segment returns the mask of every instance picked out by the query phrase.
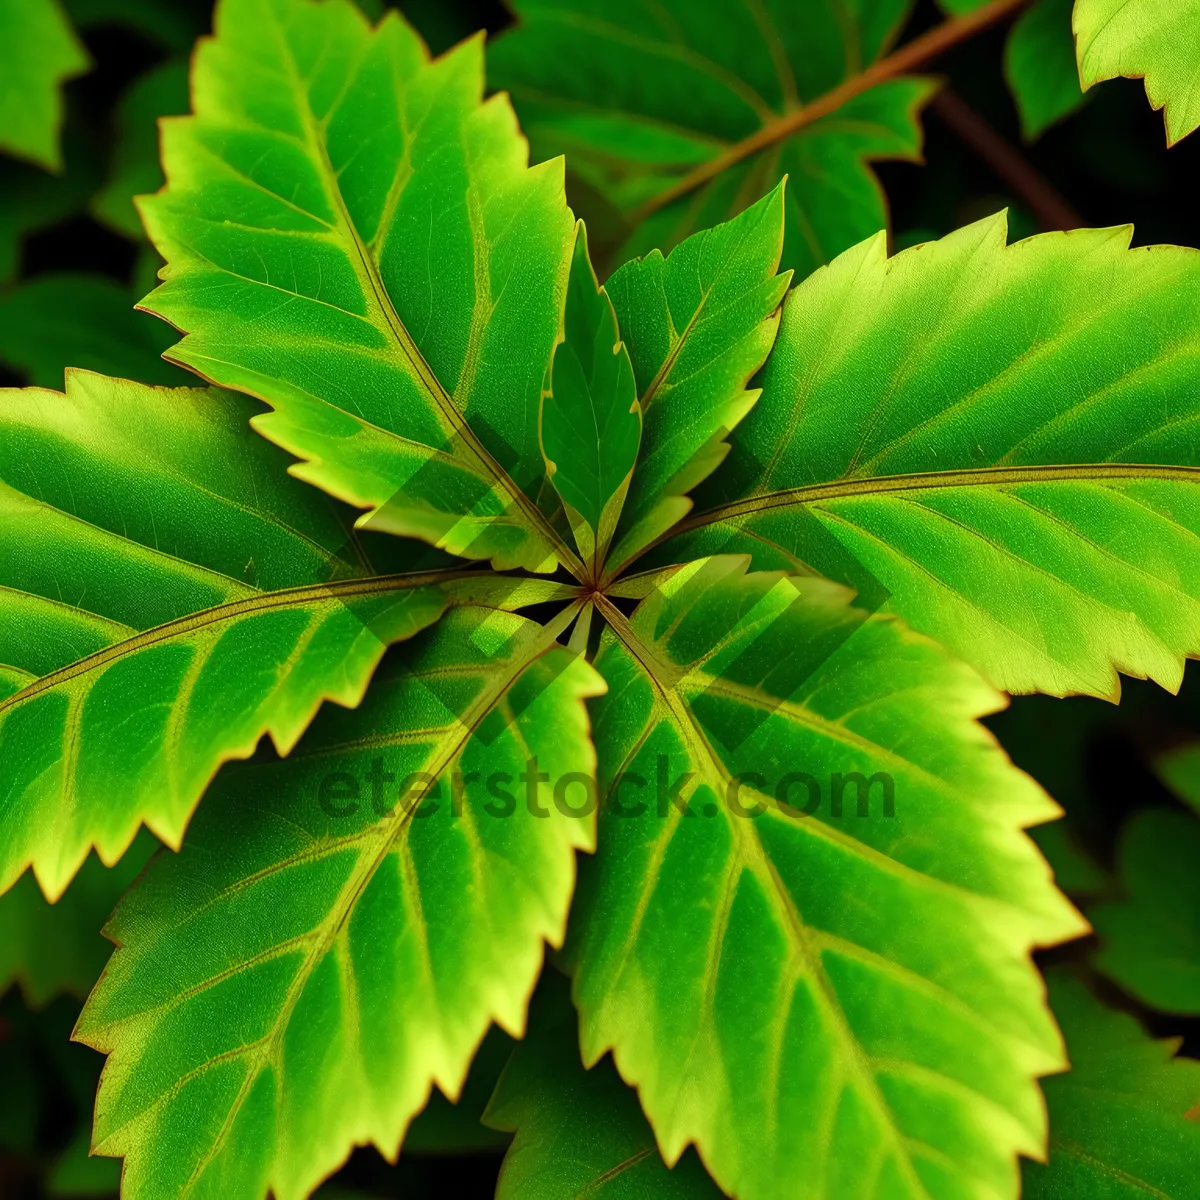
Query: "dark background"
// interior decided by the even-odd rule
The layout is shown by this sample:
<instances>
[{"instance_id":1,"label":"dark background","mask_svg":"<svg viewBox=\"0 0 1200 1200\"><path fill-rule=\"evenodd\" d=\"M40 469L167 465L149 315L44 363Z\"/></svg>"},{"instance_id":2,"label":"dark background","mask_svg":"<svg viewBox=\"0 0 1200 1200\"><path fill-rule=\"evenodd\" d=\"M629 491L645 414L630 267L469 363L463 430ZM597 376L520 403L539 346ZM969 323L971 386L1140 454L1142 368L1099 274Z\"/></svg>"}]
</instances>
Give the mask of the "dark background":
<instances>
[{"instance_id":1,"label":"dark background","mask_svg":"<svg viewBox=\"0 0 1200 1200\"><path fill-rule=\"evenodd\" d=\"M1140 81L1118 80L1094 88L1085 107L1027 146L1022 142L1015 108L1000 71L1006 28L1000 26L956 48L926 70L946 77L954 92L1019 152L1022 158L1088 226L1135 225L1135 244L1198 244L1196 182L1200 177L1200 132L1168 152L1161 115L1150 110ZM1127 681L1121 708L1087 699L1016 698L1012 708L989 722L1016 761L1036 776L1067 809L1073 841L1105 868L1111 868L1117 833L1132 810L1150 805L1178 805L1145 765L1148 754L1200 730L1200 669L1193 667L1179 699L1143 682ZM1038 231L1038 221L980 156L931 108L925 116L925 164L883 163L876 168L889 200L898 244L940 234L1008 206L1015 237ZM105 160L113 138L112 107L130 82L166 56L160 46L125 27L97 25L81 33L95 64L90 73L66 85L71 124ZM462 1159L412 1158L390 1169L373 1150L359 1150L335 1182L383 1196L491 1196L500 1155ZM84 214L45 228L26 240L19 263L22 280L65 269L95 272L132 284L139 251L133 243ZM437 52L478 27L499 32L511 19L501 3L428 0L400 5ZM1137 1014L1159 1036L1184 1036L1184 1052L1200 1057L1200 1020L1169 1019L1144 1010L1114 990L1107 998ZM35 1177L0 1157L0 1197L40 1196ZM47 1146L60 1143L57 1131L78 1104L60 1087L43 1117ZM211 4L200 0L171 0L173 7L193 21L197 33L207 31ZM902 41L943 20L931 0L921 0ZM0 1041L13 1031L12 994L0 1009ZM1048 958L1080 958L1088 949L1086 941L1053 951ZM26 382L0 366L0 385Z\"/></svg>"}]
</instances>

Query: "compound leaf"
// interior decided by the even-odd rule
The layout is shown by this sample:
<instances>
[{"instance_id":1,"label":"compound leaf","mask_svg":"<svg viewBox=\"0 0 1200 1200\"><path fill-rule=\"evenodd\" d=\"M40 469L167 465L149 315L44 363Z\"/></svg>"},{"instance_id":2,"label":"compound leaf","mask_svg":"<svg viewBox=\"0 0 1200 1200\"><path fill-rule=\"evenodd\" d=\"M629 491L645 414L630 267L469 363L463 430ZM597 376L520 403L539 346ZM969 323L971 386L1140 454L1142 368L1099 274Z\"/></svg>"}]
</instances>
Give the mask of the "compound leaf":
<instances>
[{"instance_id":1,"label":"compound leaf","mask_svg":"<svg viewBox=\"0 0 1200 1200\"><path fill-rule=\"evenodd\" d=\"M505 97L483 101L482 42L472 39L432 62L418 35L392 11L374 32L350 0L220 0L215 17L216 36L198 46L191 82L195 116L162 122L166 190L141 202L142 218L168 267L145 305L187 333L170 356L215 382L253 394L273 407L254 421L260 432L304 461L293 472L361 509L374 528L423 538L456 554L544 572L576 560L532 500L545 476L537 439L540 392L559 329L572 232L559 163L527 169L527 148Z\"/></svg>"},{"instance_id":2,"label":"compound leaf","mask_svg":"<svg viewBox=\"0 0 1200 1200\"><path fill-rule=\"evenodd\" d=\"M595 664L610 688L593 712L604 806L596 860L582 874L566 959L574 975L585 1064L612 1050L621 1075L636 1087L668 1164L694 1142L713 1177L728 1192L750 1200L791 1196L801 1172L817 1195L864 1197L1017 1196L1017 1153L1042 1153L1046 1121L1034 1077L1065 1065L1030 950L1080 933L1087 927L1053 885L1048 868L1022 830L1058 812L1039 786L1012 766L975 718L1000 708L1004 700L965 666L894 620L853 610L836 584L775 573L746 574L745 558L723 557L691 564L664 578L628 621L613 607Z\"/></svg>"},{"instance_id":3,"label":"compound leaf","mask_svg":"<svg viewBox=\"0 0 1200 1200\"><path fill-rule=\"evenodd\" d=\"M1092 960L1097 968L1145 1004L1162 1011L1194 1016L1200 1015L1200 851L1200 821L1186 813L1165 808L1151 808L1133 815L1122 830L1117 849L1117 871L1123 898L1088 908L1087 914L1101 942Z\"/></svg>"},{"instance_id":4,"label":"compound leaf","mask_svg":"<svg viewBox=\"0 0 1200 1200\"><path fill-rule=\"evenodd\" d=\"M1196 1200L1200 1193L1196 1164L1200 1159L1200 1121L1186 1117L1200 1102L1200 1062L1174 1057L1177 1042L1152 1040L1131 1016L1104 1007L1068 969L1054 968L1046 973L1052 1007L1063 1029L1072 1066L1068 1073L1043 1082L1050 1118L1050 1155L1048 1164L1024 1163L1024 1197L1028 1200L1075 1200L1084 1197L1106 1200L1144 1200L1148 1195L1166 1200Z\"/></svg>"},{"instance_id":5,"label":"compound leaf","mask_svg":"<svg viewBox=\"0 0 1200 1200\"><path fill-rule=\"evenodd\" d=\"M1147 96L1154 110L1164 109L1168 144L1172 146L1200 126L1200 90L1196 84L1196 48L1200 41L1200 0L1077 0L1073 17L1080 80L1085 90L1098 82L1122 76L1144 79Z\"/></svg>"},{"instance_id":6,"label":"compound leaf","mask_svg":"<svg viewBox=\"0 0 1200 1200\"><path fill-rule=\"evenodd\" d=\"M787 240L783 263L802 276L887 223L886 198L868 163L881 158L919 159L922 138L916 117L934 86L922 79L891 79L759 150L727 163L723 157L737 144L791 118L875 62L889 47L909 12L909 0L887 0L853 7L831 0L810 0L802 6L778 0L735 5L652 5L633 0L515 0L518 25L489 48L490 82L510 91L538 156L566 153L569 169L638 226L621 257L670 248L698 229L730 218L788 173ZM676 199L672 190L692 171L706 168L714 173L706 181Z\"/></svg>"},{"instance_id":7,"label":"compound leaf","mask_svg":"<svg viewBox=\"0 0 1200 1200\"><path fill-rule=\"evenodd\" d=\"M752 407L760 392L745 386L769 354L779 324L779 309L792 273L777 274L784 233L784 186L780 183L772 192L732 220L692 236L665 257L657 250L620 268L605 285L631 357L643 421L642 441L609 573L687 513L692 505L685 493L715 470L729 449L725 438Z\"/></svg>"},{"instance_id":8,"label":"compound leaf","mask_svg":"<svg viewBox=\"0 0 1200 1200\"><path fill-rule=\"evenodd\" d=\"M1185 657L1200 651L1200 255L1175 246L1129 250L1129 228L1042 235L1008 246L1002 214L888 258L882 235L848 252L790 293L756 407L734 433L731 457L697 500L701 513L684 524L703 531L657 552L674 563L717 550L746 550L763 566L815 570L856 587L869 608L884 604L970 662L1003 690L1117 696L1118 670L1178 689Z\"/></svg>"},{"instance_id":9,"label":"compound leaf","mask_svg":"<svg viewBox=\"0 0 1200 1200\"><path fill-rule=\"evenodd\" d=\"M141 823L175 847L199 797L222 760L249 755L265 733L286 754L324 700L357 705L387 643L409 636L440 616L447 600L426 576L374 576L335 503L287 476L285 456L248 430L251 401L215 390L159 389L72 371L64 394L34 389L0 391L0 665L0 870L0 890L6 889L31 862L46 896L57 899L93 845L109 865L125 851Z\"/></svg>"},{"instance_id":10,"label":"compound leaf","mask_svg":"<svg viewBox=\"0 0 1200 1200\"><path fill-rule=\"evenodd\" d=\"M618 520L638 454L641 432L641 413L629 352L621 342L616 315L606 291L599 286L589 259L585 226L579 224L565 306L563 340L555 349L549 391L543 400L541 423L542 448L551 482L565 505L580 553L597 579Z\"/></svg>"},{"instance_id":11,"label":"compound leaf","mask_svg":"<svg viewBox=\"0 0 1200 1200\"><path fill-rule=\"evenodd\" d=\"M600 1197L604 1200L720 1200L721 1195L692 1152L672 1169L667 1168L657 1150L654 1135L638 1105L636 1094L625 1086L609 1059L585 1071L580 1061L575 1017L566 983L555 973L547 973L531 1009L530 1031L516 1049L501 1077L484 1119L495 1128L517 1133L502 1165L496 1200L558 1200L562 1197Z\"/></svg>"},{"instance_id":12,"label":"compound leaf","mask_svg":"<svg viewBox=\"0 0 1200 1200\"><path fill-rule=\"evenodd\" d=\"M4 45L5 66L0 78L0 150L24 158L53 172L62 169L62 159L59 138L63 117L62 83L88 69L89 59L55 0L0 0L0 45Z\"/></svg>"},{"instance_id":13,"label":"compound leaf","mask_svg":"<svg viewBox=\"0 0 1200 1200\"><path fill-rule=\"evenodd\" d=\"M179 856L161 855L122 903L108 931L120 946L82 1015L76 1036L109 1055L98 1098L94 1146L99 1153L125 1156L125 1200L303 1198L359 1144L370 1141L394 1158L407 1125L434 1085L456 1098L472 1056L492 1020L519 1037L547 942L561 942L574 881L576 852L594 846L595 815L573 816L550 798L562 779L596 774L584 700L604 684L584 660L554 642L558 628L485 608L457 608L413 644L355 713L326 709L291 758L232 767L211 788Z\"/></svg>"}]
</instances>

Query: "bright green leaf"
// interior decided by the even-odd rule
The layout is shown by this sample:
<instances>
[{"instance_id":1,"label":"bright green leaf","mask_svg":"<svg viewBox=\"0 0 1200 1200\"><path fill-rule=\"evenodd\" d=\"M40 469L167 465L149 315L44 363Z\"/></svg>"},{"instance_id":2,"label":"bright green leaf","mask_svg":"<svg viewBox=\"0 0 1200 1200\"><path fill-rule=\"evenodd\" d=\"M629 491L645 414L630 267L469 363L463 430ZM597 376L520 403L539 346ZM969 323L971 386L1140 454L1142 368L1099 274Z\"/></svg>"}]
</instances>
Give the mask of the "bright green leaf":
<instances>
[{"instance_id":1,"label":"bright green leaf","mask_svg":"<svg viewBox=\"0 0 1200 1200\"><path fill-rule=\"evenodd\" d=\"M208 793L180 856L160 856L120 907L108 931L120 946L80 1020L78 1037L109 1055L97 1103L95 1143L100 1153L125 1156L124 1200L266 1198L296 1200L342 1162L355 1144L371 1142L391 1157L433 1085L456 1097L475 1049L492 1021L519 1037L547 942L561 943L574 880L576 851L594 846L594 816L575 819L552 804L550 781L597 770L583 700L604 688L591 666L553 641L563 622L544 629L512 614L462 607L417 640L357 713L328 709L288 760L231 768Z\"/></svg>"},{"instance_id":2,"label":"bright green leaf","mask_svg":"<svg viewBox=\"0 0 1200 1200\"><path fill-rule=\"evenodd\" d=\"M1147 96L1154 110L1164 109L1168 144L1173 145L1200 126L1200 89L1196 84L1200 38L1200 0L1077 0L1073 16L1079 74L1085 90L1098 82L1120 76L1144 78Z\"/></svg>"},{"instance_id":3,"label":"bright green leaf","mask_svg":"<svg viewBox=\"0 0 1200 1200\"><path fill-rule=\"evenodd\" d=\"M613 607L595 664L610 686L592 721L606 798L597 858L583 873L568 948L587 1064L612 1049L620 1072L638 1091L668 1163L694 1141L714 1179L744 1200L794 1196L798 1171L826 1197L1016 1197L1017 1153L1038 1154L1044 1145L1046 1121L1034 1078L1065 1065L1029 950L1079 934L1087 927L1052 884L1048 868L1022 830L1058 811L1032 780L1015 770L975 718L1000 708L1004 700L968 668L890 618L866 617L827 581L745 573L745 559L726 557L691 564L663 581L627 622Z\"/></svg>"},{"instance_id":4,"label":"bright green leaf","mask_svg":"<svg viewBox=\"0 0 1200 1200\"><path fill-rule=\"evenodd\" d=\"M1004 65L1005 76L1015 99L1026 139L1033 140L1054 123L1078 109L1085 102L1076 66L1071 26L1072 0L1038 0L1015 23L1006 43Z\"/></svg>"},{"instance_id":5,"label":"bright green leaf","mask_svg":"<svg viewBox=\"0 0 1200 1200\"><path fill-rule=\"evenodd\" d=\"M563 340L555 349L549 391L543 401L541 421L542 448L551 482L566 506L577 545L593 579L598 577L618 521L638 454L641 432L641 411L629 353L622 343L612 302L597 281L588 256L586 229L579 223L565 306Z\"/></svg>"},{"instance_id":6,"label":"bright green leaf","mask_svg":"<svg viewBox=\"0 0 1200 1200\"><path fill-rule=\"evenodd\" d=\"M718 1200L722 1196L692 1152L673 1169L668 1169L657 1151L653 1133L639 1107L635 1093L625 1086L608 1059L585 1072L580 1062L575 1013L570 1003L567 984L555 973L548 973L531 1011L530 1028L501 1077L485 1119L499 1128L517 1133L502 1168L495 1200L560 1200L564 1197L600 1197L604 1200Z\"/></svg>"},{"instance_id":7,"label":"bright green leaf","mask_svg":"<svg viewBox=\"0 0 1200 1200\"><path fill-rule=\"evenodd\" d=\"M402 1151L405 1156L420 1155L443 1156L486 1152L507 1147L511 1139L508 1135L484 1124L482 1119L495 1087L516 1043L497 1026L492 1026L473 1058L467 1078L456 1101L451 1101L439 1090L434 1090L427 1104L413 1120L404 1137Z\"/></svg>"},{"instance_id":8,"label":"bright green leaf","mask_svg":"<svg viewBox=\"0 0 1200 1200\"><path fill-rule=\"evenodd\" d=\"M474 38L432 63L414 31L391 11L374 33L350 0L220 0L214 38L199 44L191 88L196 116L162 123L166 191L140 202L149 234L169 265L146 306L188 333L170 356L218 383L251 393L273 407L254 422L260 432L303 460L293 472L361 509L373 528L423 538L454 553L544 572L577 561L532 500L545 474L537 438L540 392L559 328L573 230L558 163L527 169L527 149L504 97L483 101L482 41Z\"/></svg>"},{"instance_id":9,"label":"bright green leaf","mask_svg":"<svg viewBox=\"0 0 1200 1200\"><path fill-rule=\"evenodd\" d=\"M849 6L837 0L769 0L743 5L678 4L667 7L626 0L515 0L518 25L489 47L489 81L510 91L536 152L542 158L565 152L570 169L638 226L621 257L669 249L695 231L730 218L788 174L787 241L782 262L802 276L888 223L885 197L868 163L878 158L918 160L922 149L917 113L934 89L929 80L890 79L798 130L718 171L721 156L737 144L794 115L870 65L888 49L908 14L910 0L886 0ZM667 199L681 179L708 165L716 174L678 199Z\"/></svg>"},{"instance_id":10,"label":"bright green leaf","mask_svg":"<svg viewBox=\"0 0 1200 1200\"><path fill-rule=\"evenodd\" d=\"M889 258L882 234L847 253L790 293L756 407L735 432L730 460L696 501L701 513L684 524L702 532L657 552L667 562L734 548L752 552L759 566L815 570L850 584L967 660L1005 691L1118 695L1118 670L1178 689L1185 659L1200 647L1200 252L1171 246L1129 250L1129 228L1043 235L1005 247L1005 219L999 215Z\"/></svg>"},{"instance_id":11,"label":"bright green leaf","mask_svg":"<svg viewBox=\"0 0 1200 1200\"><path fill-rule=\"evenodd\" d=\"M111 870L90 855L66 892L53 906L45 900L30 872L21 877L12 889L0 896L0 993L17 980L29 1005L41 1007L63 991L84 999L99 977L112 949L100 932L121 896L146 864L157 843L143 832Z\"/></svg>"},{"instance_id":12,"label":"bright green leaf","mask_svg":"<svg viewBox=\"0 0 1200 1200\"><path fill-rule=\"evenodd\" d=\"M1058 968L1046 973L1052 1005L1065 1036L1072 1066L1070 1072L1043 1082L1050 1115L1051 1137L1049 1164L1024 1163L1024 1200L1196 1200L1200 1195L1200 1121L1184 1117L1200 1103L1200 1062L1173 1057L1177 1042L1151 1040L1131 1016L1104 1007L1071 972Z\"/></svg>"},{"instance_id":13,"label":"bright green leaf","mask_svg":"<svg viewBox=\"0 0 1200 1200\"><path fill-rule=\"evenodd\" d=\"M159 162L159 117L188 112L188 70L184 61L169 61L140 76L122 97L116 109L117 139L107 183L91 202L92 213L111 227L137 241L144 237L142 222L134 206L134 196L155 192L163 185L163 177Z\"/></svg>"},{"instance_id":14,"label":"bright green leaf","mask_svg":"<svg viewBox=\"0 0 1200 1200\"><path fill-rule=\"evenodd\" d=\"M1117 850L1117 871L1123 898L1089 908L1086 912L1101 942L1093 958L1095 966L1148 1006L1167 1012L1200 1017L1200 822L1190 815L1167 808L1152 808L1134 814L1121 832Z\"/></svg>"},{"instance_id":15,"label":"bright green leaf","mask_svg":"<svg viewBox=\"0 0 1200 1200\"><path fill-rule=\"evenodd\" d=\"M0 0L0 43L4 48L4 68L0 75L0 150L26 159L49 170L58 171L63 166L59 138L63 118L62 83L86 70L90 61L55 0Z\"/></svg>"},{"instance_id":16,"label":"bright green leaf","mask_svg":"<svg viewBox=\"0 0 1200 1200\"><path fill-rule=\"evenodd\" d=\"M687 513L692 505L685 493L717 468L729 450L725 438L753 406L760 392L745 387L769 354L778 329L780 305L792 275L777 273L783 240L784 191L783 185L729 222L693 236L665 257L657 250L620 268L605 286L618 315L621 334L631 355L643 420L642 444L609 573Z\"/></svg>"},{"instance_id":17,"label":"bright green leaf","mask_svg":"<svg viewBox=\"0 0 1200 1200\"><path fill-rule=\"evenodd\" d=\"M160 357L175 339L162 323L134 310L135 296L115 281L102 276L64 273L38 276L0 295L0 360L25 374L31 384L48 388L62 388L65 368L74 367L152 384L185 385L195 379Z\"/></svg>"},{"instance_id":18,"label":"bright green leaf","mask_svg":"<svg viewBox=\"0 0 1200 1200\"><path fill-rule=\"evenodd\" d=\"M285 456L249 431L250 401L216 391L162 390L71 371L65 395L34 389L0 391L0 696L0 749L0 891L8 887L31 862L45 894L57 899L93 845L109 865L125 851L142 821L167 844L177 847L191 812L221 761L249 755L265 734L286 754L324 700L355 706L386 646L435 621L447 601L425 576L375 577L333 501L287 476Z\"/></svg>"}]
</instances>

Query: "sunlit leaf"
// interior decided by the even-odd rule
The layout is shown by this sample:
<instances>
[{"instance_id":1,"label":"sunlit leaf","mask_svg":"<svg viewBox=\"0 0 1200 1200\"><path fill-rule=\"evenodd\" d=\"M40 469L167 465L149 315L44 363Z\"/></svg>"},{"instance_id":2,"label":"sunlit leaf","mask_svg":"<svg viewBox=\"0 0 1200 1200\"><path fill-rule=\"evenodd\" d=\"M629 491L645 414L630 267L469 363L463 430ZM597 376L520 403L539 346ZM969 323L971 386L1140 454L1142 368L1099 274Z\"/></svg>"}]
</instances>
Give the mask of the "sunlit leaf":
<instances>
[{"instance_id":1,"label":"sunlit leaf","mask_svg":"<svg viewBox=\"0 0 1200 1200\"><path fill-rule=\"evenodd\" d=\"M1034 782L1014 769L975 718L999 708L1004 700L966 667L889 618L865 616L828 582L746 571L744 558L693 563L662 581L628 622L611 607L596 664L610 688L593 712L605 808L596 859L582 874L567 960L574 974L585 1064L612 1050L620 1072L638 1091L668 1164L693 1141L718 1184L746 1200L793 1196L798 1171L819 1182L818 1195L880 1197L1016 1196L1018 1153L1039 1154L1046 1122L1035 1078L1066 1065L1029 951L1080 933L1086 926L1053 886L1046 865L1021 829L1057 812Z\"/></svg>"},{"instance_id":2,"label":"sunlit leaf","mask_svg":"<svg viewBox=\"0 0 1200 1200\"><path fill-rule=\"evenodd\" d=\"M639 450L641 431L641 410L628 350L621 342L612 302L597 281L588 256L586 230L579 224L565 306L563 340L555 350L548 390L542 406L541 439L550 479L567 510L581 556L590 565L592 578L598 578L621 512Z\"/></svg>"},{"instance_id":3,"label":"sunlit leaf","mask_svg":"<svg viewBox=\"0 0 1200 1200\"><path fill-rule=\"evenodd\" d=\"M1005 691L1118 695L1118 670L1178 689L1185 659L1200 649L1200 252L1173 246L1129 250L1129 228L1041 235L1006 247L1002 215L888 258L882 235L845 254L790 293L757 404L734 433L731 458L697 498L698 515L684 524L702 531L656 553L676 563L704 552L745 548L761 566L818 571L853 585L873 605L882 603L974 665Z\"/></svg>"},{"instance_id":4,"label":"sunlit leaf","mask_svg":"<svg viewBox=\"0 0 1200 1200\"><path fill-rule=\"evenodd\" d=\"M373 528L424 538L456 554L545 572L574 557L533 501L545 476L537 437L540 393L560 324L560 307L570 261L571 217L565 202L560 163L527 169L527 149L505 98L483 101L482 41L474 38L431 63L421 40L393 10L374 33L350 0L220 0L214 38L198 45L191 87L196 116L163 122L163 160L169 187L140 205L149 233L169 265L146 306L188 333L170 355L210 379L265 399L274 411L255 418L256 429L303 460L294 473L362 509Z\"/></svg>"},{"instance_id":5,"label":"sunlit leaf","mask_svg":"<svg viewBox=\"0 0 1200 1200\"><path fill-rule=\"evenodd\" d=\"M110 1054L97 1102L96 1149L125 1157L124 1199L303 1197L359 1143L372 1142L391 1157L432 1086L457 1097L471 1056L492 1021L519 1037L546 943L562 941L575 872L575 852L593 847L595 816L569 817L552 799L559 780L596 771L583 700L604 688L593 669L554 640L558 629L482 608L461 608L413 643L356 713L327 709L292 757L226 770L206 798L179 857L161 856L123 902L108 931L120 946L82 1015L77 1036Z\"/></svg>"},{"instance_id":6,"label":"sunlit leaf","mask_svg":"<svg viewBox=\"0 0 1200 1200\"><path fill-rule=\"evenodd\" d=\"M1098 82L1120 76L1144 78L1147 96L1154 110L1164 109L1168 144L1173 145L1200 126L1200 89L1196 88L1197 46L1200 42L1200 0L1076 0L1073 18L1079 74L1085 89Z\"/></svg>"},{"instance_id":7,"label":"sunlit leaf","mask_svg":"<svg viewBox=\"0 0 1200 1200\"><path fill-rule=\"evenodd\" d=\"M200 795L222 760L249 755L264 734L287 753L324 700L357 705L387 643L410 635L437 618L447 601L424 577L374 577L336 504L287 476L287 458L248 429L251 402L216 391L164 390L71 371L65 395L34 389L0 391L0 692L0 852L0 891L31 863L47 896L59 896L94 844L106 864L122 855L142 821L167 844L176 845Z\"/></svg>"}]
</instances>

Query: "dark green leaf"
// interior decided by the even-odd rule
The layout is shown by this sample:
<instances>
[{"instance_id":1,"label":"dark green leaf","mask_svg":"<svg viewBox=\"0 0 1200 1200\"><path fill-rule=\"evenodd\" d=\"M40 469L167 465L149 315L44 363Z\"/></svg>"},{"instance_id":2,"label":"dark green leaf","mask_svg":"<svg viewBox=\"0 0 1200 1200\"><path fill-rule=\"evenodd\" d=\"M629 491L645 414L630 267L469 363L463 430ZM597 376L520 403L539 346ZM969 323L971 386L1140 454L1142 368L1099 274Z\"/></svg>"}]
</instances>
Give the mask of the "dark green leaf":
<instances>
[{"instance_id":1,"label":"dark green leaf","mask_svg":"<svg viewBox=\"0 0 1200 1200\"><path fill-rule=\"evenodd\" d=\"M1134 814L1122 831L1117 850L1117 872L1123 898L1089 908L1086 912L1101 942L1093 960L1096 967L1145 1004L1166 1012L1200 1016L1200 821L1185 813L1156 807Z\"/></svg>"},{"instance_id":2,"label":"dark green leaf","mask_svg":"<svg viewBox=\"0 0 1200 1200\"><path fill-rule=\"evenodd\" d=\"M499 1128L517 1133L504 1162L496 1194L497 1200L559 1200L563 1197L601 1197L605 1200L719 1200L721 1195L692 1151L673 1169L667 1169L655 1145L654 1134L638 1106L636 1094L624 1085L608 1058L586 1072L580 1063L575 1011L570 1004L567 983L550 971L531 1010L530 1029L502 1075L485 1119Z\"/></svg>"},{"instance_id":3,"label":"dark green leaf","mask_svg":"<svg viewBox=\"0 0 1200 1200\"><path fill-rule=\"evenodd\" d=\"M1070 1072L1043 1083L1050 1114L1051 1136L1049 1164L1024 1163L1024 1200L1198 1200L1200 1196L1200 1121L1184 1117L1200 1103L1200 1062L1174 1058L1175 1042L1151 1040L1131 1016L1105 1008L1076 977L1060 968L1046 974L1053 1009L1063 1028L1072 1065Z\"/></svg>"},{"instance_id":4,"label":"dark green leaf","mask_svg":"<svg viewBox=\"0 0 1200 1200\"><path fill-rule=\"evenodd\" d=\"M519 26L497 39L488 54L492 85L510 90L539 158L565 153L570 170L638 226L622 258L658 247L666 251L695 231L732 217L788 173L790 179L783 264L802 276L888 223L885 198L868 162L880 158L918 159L922 148L916 115L933 90L929 80L891 79L788 135L768 139L766 147L718 170L731 147L789 119L873 63L888 49L908 14L910 0L884 0L848 6L838 0L764 0L734 5L653 5L627 0L514 0ZM717 173L676 200L672 191L691 171L707 167Z\"/></svg>"},{"instance_id":5,"label":"dark green leaf","mask_svg":"<svg viewBox=\"0 0 1200 1200\"><path fill-rule=\"evenodd\" d=\"M76 367L151 384L185 385L195 379L160 357L173 342L172 333L152 318L133 309L136 297L118 283L101 276L62 273L38 276L0 296L0 360L25 374L30 382L44 388L62 388L65 368Z\"/></svg>"}]
</instances>

